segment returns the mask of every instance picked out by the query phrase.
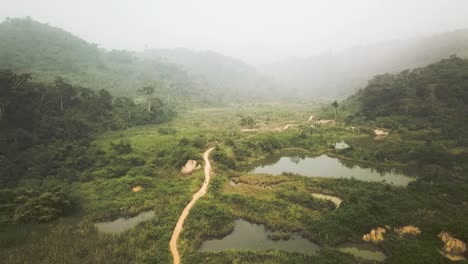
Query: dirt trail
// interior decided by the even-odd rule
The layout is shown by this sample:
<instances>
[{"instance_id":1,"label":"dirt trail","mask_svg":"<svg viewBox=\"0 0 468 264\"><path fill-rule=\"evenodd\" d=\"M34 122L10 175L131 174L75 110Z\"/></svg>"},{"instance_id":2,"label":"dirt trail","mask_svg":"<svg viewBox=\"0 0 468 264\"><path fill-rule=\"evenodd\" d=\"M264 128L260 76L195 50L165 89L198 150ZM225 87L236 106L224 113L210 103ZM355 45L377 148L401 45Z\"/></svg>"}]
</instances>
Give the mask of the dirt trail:
<instances>
[{"instance_id":1,"label":"dirt trail","mask_svg":"<svg viewBox=\"0 0 468 264\"><path fill-rule=\"evenodd\" d=\"M205 166L204 168L205 178L204 182L202 186L193 196L191 201L187 205L182 212L179 218L175 227L169 244L170 248L173 258L173 264L180 264L180 256L177 247L177 241L182 230L184 222L188 215L191 209L198 199L203 196L206 192L209 184L210 178L211 165L209 160L209 156L210 152L214 149L214 147L207 150L203 155Z\"/></svg>"}]
</instances>

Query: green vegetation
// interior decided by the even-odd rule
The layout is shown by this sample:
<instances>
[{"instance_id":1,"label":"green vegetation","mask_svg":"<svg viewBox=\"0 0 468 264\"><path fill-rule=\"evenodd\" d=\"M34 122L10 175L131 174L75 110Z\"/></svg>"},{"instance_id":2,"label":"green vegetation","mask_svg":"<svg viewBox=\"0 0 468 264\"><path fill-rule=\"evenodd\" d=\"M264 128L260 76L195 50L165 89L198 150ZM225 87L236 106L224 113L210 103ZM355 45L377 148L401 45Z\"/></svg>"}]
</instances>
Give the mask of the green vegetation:
<instances>
[{"instance_id":1,"label":"green vegetation","mask_svg":"<svg viewBox=\"0 0 468 264\"><path fill-rule=\"evenodd\" d=\"M28 17L24 19L15 18L7 19L0 24L0 69L10 69L16 72L25 72L33 74L36 80L46 83L52 83L56 77L61 77L71 84L100 89L106 89L115 95L124 96L134 96L143 87L154 87L153 93L167 104L206 104L219 105L224 102L255 101L272 98L269 89L272 85L258 74L253 68L238 60L212 52L197 52L181 49L168 50L148 49L142 52L131 52L123 50L114 50L108 51L93 43L88 43L82 39L59 28L37 22Z\"/></svg>"},{"instance_id":2,"label":"green vegetation","mask_svg":"<svg viewBox=\"0 0 468 264\"><path fill-rule=\"evenodd\" d=\"M344 101L329 103L320 110L316 104L246 104L207 108L192 108L190 103L211 103L222 92L232 103L243 96L234 96L237 86L258 80L248 67L237 61L214 54L154 50L136 54L120 51L104 51L61 30L27 19L9 19L0 26L0 62L11 70L0 70L0 258L7 263L102 263L170 263L169 240L180 213L204 181L203 169L184 176L180 171L189 159L203 163L201 153L212 145L213 176L207 194L196 203L185 223L179 246L184 263L370 263L335 249L342 243L362 243L362 235L379 226L415 225L423 230L419 236L401 236L389 231L378 247L387 256L386 263L449 263L438 251L443 247L436 234L446 230L462 241L468 241L468 178L467 111L468 61L454 56L423 68L377 76L362 90ZM288 173L278 176L249 174L251 167L270 159L274 160L287 153L302 155L328 155L338 157L345 164L359 162L380 171L395 167L418 177L405 188L375 182L302 176ZM290 232L295 232L321 246L321 251L315 256L277 251L231 251L215 253L197 251L205 239L229 235L237 218L265 225L275 231L274 239L287 238ZM134 216L149 210L155 211L155 217L119 235L99 233L94 226L95 222ZM210 79L203 83L177 66L157 60L164 57ZM336 196L343 201L338 210L331 201L314 198L313 192ZM336 124L315 124L312 114L321 118L335 118ZM335 150L334 143L344 141L352 147L345 151ZM207 65L214 65L226 70L218 77ZM377 137L373 131L380 127L390 134ZM117 93L134 96L139 90L141 98L115 97ZM239 93L250 91L246 84Z\"/></svg>"}]
</instances>

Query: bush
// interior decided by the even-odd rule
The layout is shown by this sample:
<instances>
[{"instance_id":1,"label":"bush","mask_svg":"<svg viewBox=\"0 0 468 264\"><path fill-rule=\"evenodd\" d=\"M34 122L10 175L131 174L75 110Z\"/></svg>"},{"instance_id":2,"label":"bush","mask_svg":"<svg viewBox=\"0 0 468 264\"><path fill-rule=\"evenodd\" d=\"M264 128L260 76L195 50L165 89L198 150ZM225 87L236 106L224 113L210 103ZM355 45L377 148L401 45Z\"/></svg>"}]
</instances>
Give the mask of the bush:
<instances>
[{"instance_id":1,"label":"bush","mask_svg":"<svg viewBox=\"0 0 468 264\"><path fill-rule=\"evenodd\" d=\"M214 161L223 165L230 169L234 169L236 166L235 160L227 156L227 155L224 151L218 150L216 150L213 155L213 159Z\"/></svg>"},{"instance_id":2,"label":"bush","mask_svg":"<svg viewBox=\"0 0 468 264\"><path fill-rule=\"evenodd\" d=\"M119 154L127 154L131 152L132 152L132 148L131 144L129 140L122 139L117 143L111 142L110 144L113 150L114 150Z\"/></svg>"},{"instance_id":3,"label":"bush","mask_svg":"<svg viewBox=\"0 0 468 264\"><path fill-rule=\"evenodd\" d=\"M205 137L204 136L200 136L192 140L192 146L196 147L197 148L202 149L206 148L207 144L207 141Z\"/></svg>"},{"instance_id":4,"label":"bush","mask_svg":"<svg viewBox=\"0 0 468 264\"><path fill-rule=\"evenodd\" d=\"M18 192L15 200L16 208L12 216L12 221L17 222L47 222L55 219L64 214L64 212L71 204L64 190L58 186L42 193L34 190L21 190Z\"/></svg>"}]
</instances>

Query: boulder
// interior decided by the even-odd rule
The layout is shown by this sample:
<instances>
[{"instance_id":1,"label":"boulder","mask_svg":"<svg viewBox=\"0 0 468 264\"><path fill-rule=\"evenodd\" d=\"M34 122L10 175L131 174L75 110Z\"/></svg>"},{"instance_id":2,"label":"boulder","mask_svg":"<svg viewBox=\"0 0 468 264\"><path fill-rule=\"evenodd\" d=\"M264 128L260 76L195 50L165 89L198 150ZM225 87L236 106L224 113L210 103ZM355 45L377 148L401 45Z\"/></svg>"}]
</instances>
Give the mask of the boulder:
<instances>
[{"instance_id":1,"label":"boulder","mask_svg":"<svg viewBox=\"0 0 468 264\"><path fill-rule=\"evenodd\" d=\"M182 173L185 174L189 174L193 172L197 167L197 161L193 160L188 160L184 167L181 170Z\"/></svg>"}]
</instances>

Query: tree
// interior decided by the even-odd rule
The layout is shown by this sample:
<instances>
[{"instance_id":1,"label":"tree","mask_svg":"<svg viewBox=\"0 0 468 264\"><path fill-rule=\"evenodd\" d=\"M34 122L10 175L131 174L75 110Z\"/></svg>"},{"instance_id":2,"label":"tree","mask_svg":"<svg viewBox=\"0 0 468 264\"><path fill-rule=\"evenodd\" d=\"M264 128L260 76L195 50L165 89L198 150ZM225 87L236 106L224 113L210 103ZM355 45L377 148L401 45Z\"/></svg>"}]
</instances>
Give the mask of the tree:
<instances>
[{"instance_id":1,"label":"tree","mask_svg":"<svg viewBox=\"0 0 468 264\"><path fill-rule=\"evenodd\" d=\"M58 95L60 99L60 109L63 113L64 109L64 105L67 104L71 103L72 99L72 98L76 93L76 89L70 84L66 82L63 78L59 77L55 79L55 90Z\"/></svg>"},{"instance_id":2,"label":"tree","mask_svg":"<svg viewBox=\"0 0 468 264\"><path fill-rule=\"evenodd\" d=\"M332 105L335 109L335 122L337 118L337 110L339 105L336 99L332 104Z\"/></svg>"},{"instance_id":3,"label":"tree","mask_svg":"<svg viewBox=\"0 0 468 264\"><path fill-rule=\"evenodd\" d=\"M8 70L2 70L0 73L0 120L2 120L8 107L14 98L17 92L18 88L22 86L25 82L32 78L30 74L24 74L18 75Z\"/></svg>"},{"instance_id":4,"label":"tree","mask_svg":"<svg viewBox=\"0 0 468 264\"><path fill-rule=\"evenodd\" d=\"M147 110L149 114L151 111L151 103L152 97L155 91L155 88L151 86L146 86L139 90L139 93L144 95L146 98L148 105Z\"/></svg>"}]
</instances>

